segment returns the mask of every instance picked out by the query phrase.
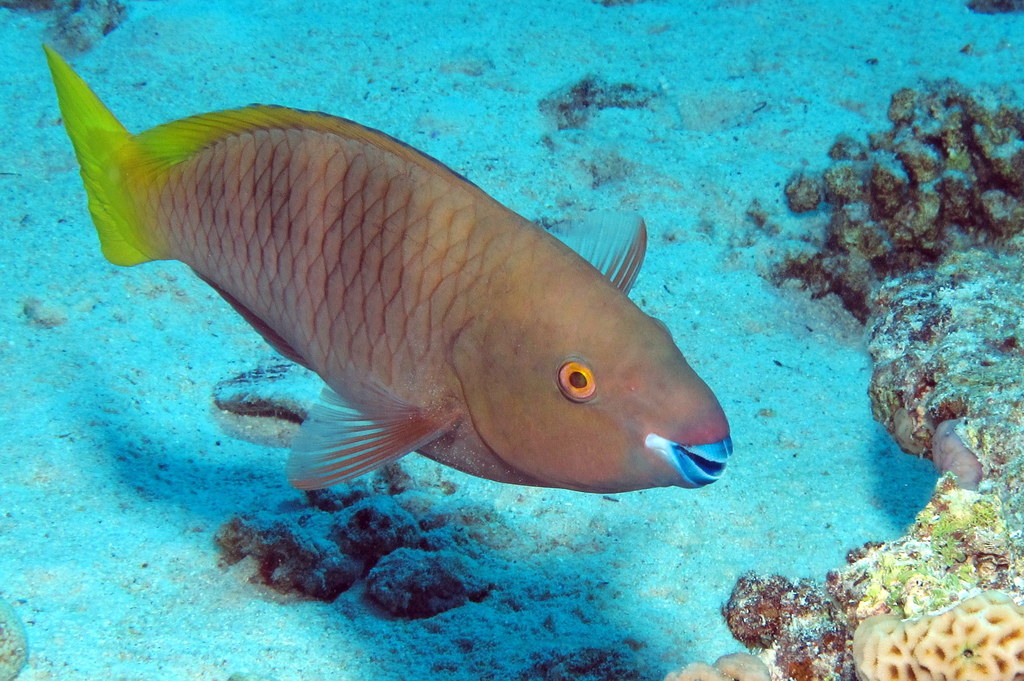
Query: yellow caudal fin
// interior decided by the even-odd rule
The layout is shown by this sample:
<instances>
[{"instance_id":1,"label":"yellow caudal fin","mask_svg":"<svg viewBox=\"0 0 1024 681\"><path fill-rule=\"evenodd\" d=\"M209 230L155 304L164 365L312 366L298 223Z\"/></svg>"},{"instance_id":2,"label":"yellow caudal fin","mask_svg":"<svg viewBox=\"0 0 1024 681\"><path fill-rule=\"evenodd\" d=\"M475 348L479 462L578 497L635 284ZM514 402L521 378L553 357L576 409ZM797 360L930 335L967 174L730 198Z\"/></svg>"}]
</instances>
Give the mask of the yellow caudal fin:
<instances>
[{"instance_id":1,"label":"yellow caudal fin","mask_svg":"<svg viewBox=\"0 0 1024 681\"><path fill-rule=\"evenodd\" d=\"M132 193L136 181L130 179L126 170L138 152L133 136L128 132L85 83L57 53L47 46L43 46L56 90L65 128L78 159L92 217L100 238L102 252L108 260L117 265L133 265L160 257L147 235Z\"/></svg>"}]
</instances>

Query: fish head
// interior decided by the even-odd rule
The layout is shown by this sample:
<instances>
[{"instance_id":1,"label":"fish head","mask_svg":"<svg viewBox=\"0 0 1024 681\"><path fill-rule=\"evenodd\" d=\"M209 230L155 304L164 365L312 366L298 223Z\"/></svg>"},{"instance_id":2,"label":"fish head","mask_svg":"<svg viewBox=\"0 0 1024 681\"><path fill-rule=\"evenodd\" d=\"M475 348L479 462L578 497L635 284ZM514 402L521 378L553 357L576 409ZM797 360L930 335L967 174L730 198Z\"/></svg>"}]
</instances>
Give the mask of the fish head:
<instances>
[{"instance_id":1,"label":"fish head","mask_svg":"<svg viewBox=\"0 0 1024 681\"><path fill-rule=\"evenodd\" d=\"M527 484L604 493L668 486L698 488L719 479L732 448L726 416L710 388L690 367L663 324L639 310L625 295L588 311L584 304L558 315L535 315L512 331L496 323L476 349L473 371L460 374L470 418L479 437L503 464L518 471Z\"/></svg>"}]
</instances>

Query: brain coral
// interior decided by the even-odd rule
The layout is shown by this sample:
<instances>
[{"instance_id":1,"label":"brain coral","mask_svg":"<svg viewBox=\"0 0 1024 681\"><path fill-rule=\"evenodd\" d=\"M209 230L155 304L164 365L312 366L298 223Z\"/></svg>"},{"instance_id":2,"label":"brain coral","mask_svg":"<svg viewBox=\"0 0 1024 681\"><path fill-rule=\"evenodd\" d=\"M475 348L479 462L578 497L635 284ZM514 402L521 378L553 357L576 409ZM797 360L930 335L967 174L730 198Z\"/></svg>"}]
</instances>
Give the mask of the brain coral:
<instances>
[{"instance_id":1,"label":"brain coral","mask_svg":"<svg viewBox=\"0 0 1024 681\"><path fill-rule=\"evenodd\" d=\"M1024 681L1024 610L1003 593L992 591L977 595L940 614L924 616L914 620L902 621L893 615L879 615L866 619L856 630L853 646L857 675L863 681Z\"/></svg>"},{"instance_id":2,"label":"brain coral","mask_svg":"<svg viewBox=\"0 0 1024 681\"><path fill-rule=\"evenodd\" d=\"M662 681L770 681L771 677L768 667L758 658L745 653L736 653L720 657L713 665L702 663L692 663L680 671L669 673Z\"/></svg>"}]
</instances>

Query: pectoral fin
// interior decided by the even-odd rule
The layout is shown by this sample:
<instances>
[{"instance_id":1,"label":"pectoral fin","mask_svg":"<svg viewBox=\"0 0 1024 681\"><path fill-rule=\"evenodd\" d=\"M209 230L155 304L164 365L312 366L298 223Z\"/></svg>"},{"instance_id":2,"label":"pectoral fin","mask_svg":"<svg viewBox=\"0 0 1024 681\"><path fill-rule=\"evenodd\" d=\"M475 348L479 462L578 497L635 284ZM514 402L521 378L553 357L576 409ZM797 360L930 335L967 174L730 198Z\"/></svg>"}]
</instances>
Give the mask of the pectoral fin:
<instances>
[{"instance_id":1,"label":"pectoral fin","mask_svg":"<svg viewBox=\"0 0 1024 681\"><path fill-rule=\"evenodd\" d=\"M454 419L431 417L424 410L404 402L384 389L373 391L373 397L357 408L326 386L318 403L314 406L295 439L287 466L287 474L292 485L300 489L318 489L351 479L381 467L432 441L454 426Z\"/></svg>"}]
</instances>

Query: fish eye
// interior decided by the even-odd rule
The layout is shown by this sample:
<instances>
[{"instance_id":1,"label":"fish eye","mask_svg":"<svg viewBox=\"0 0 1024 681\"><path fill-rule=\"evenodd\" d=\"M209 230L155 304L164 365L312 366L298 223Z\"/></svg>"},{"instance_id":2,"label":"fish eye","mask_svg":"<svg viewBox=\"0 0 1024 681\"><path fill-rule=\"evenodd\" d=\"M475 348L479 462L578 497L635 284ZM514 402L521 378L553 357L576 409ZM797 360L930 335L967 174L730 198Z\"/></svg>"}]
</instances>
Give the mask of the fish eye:
<instances>
[{"instance_id":1,"label":"fish eye","mask_svg":"<svg viewBox=\"0 0 1024 681\"><path fill-rule=\"evenodd\" d=\"M558 386L563 395L571 401L580 403L590 401L596 393L596 385L592 371L588 366L577 360L570 360L563 363L557 372L557 380Z\"/></svg>"}]
</instances>

